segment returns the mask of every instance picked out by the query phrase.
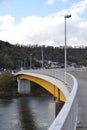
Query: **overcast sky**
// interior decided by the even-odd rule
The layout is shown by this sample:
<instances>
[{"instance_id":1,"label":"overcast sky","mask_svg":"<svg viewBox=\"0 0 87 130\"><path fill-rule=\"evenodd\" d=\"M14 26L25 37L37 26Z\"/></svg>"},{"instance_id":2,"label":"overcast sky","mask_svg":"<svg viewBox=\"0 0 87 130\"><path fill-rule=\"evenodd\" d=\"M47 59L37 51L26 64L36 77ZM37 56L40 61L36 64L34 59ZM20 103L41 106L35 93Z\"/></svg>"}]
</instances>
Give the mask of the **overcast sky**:
<instances>
[{"instance_id":1,"label":"overcast sky","mask_svg":"<svg viewBox=\"0 0 87 130\"><path fill-rule=\"evenodd\" d=\"M13 44L19 43L20 44L27 45L31 44L32 45L36 44L40 45L59 46L63 46L64 44L64 35L65 37L64 30L65 23L64 20L64 16L70 14L72 15L72 17L66 19L67 31L67 45L70 46L87 46L87 0L0 0L0 40L7 41Z\"/></svg>"}]
</instances>

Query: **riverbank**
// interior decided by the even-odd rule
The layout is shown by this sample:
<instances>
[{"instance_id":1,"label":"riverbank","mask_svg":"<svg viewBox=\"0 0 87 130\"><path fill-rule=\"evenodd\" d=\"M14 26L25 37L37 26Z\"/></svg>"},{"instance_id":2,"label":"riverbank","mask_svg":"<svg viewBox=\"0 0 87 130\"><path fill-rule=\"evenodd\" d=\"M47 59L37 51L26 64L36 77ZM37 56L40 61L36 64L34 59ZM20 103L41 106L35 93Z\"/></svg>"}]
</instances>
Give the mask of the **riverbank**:
<instances>
[{"instance_id":1,"label":"riverbank","mask_svg":"<svg viewBox=\"0 0 87 130\"><path fill-rule=\"evenodd\" d=\"M37 84L31 81L30 80L31 92L28 94L19 94L18 91L18 85L16 77L12 77L14 76L12 75L11 74L7 72L3 72L0 76L0 98L9 98L20 97L35 96L49 96L50 94L50 93L46 91L48 90L46 90Z\"/></svg>"}]
</instances>

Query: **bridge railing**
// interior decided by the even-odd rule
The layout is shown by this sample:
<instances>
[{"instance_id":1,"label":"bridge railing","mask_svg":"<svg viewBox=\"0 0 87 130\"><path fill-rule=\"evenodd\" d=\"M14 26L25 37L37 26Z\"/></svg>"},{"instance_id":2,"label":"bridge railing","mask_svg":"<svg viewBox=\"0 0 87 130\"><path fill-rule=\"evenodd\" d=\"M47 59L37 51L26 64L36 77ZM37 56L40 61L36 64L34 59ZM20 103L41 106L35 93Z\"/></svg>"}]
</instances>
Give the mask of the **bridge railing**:
<instances>
[{"instance_id":1,"label":"bridge railing","mask_svg":"<svg viewBox=\"0 0 87 130\"><path fill-rule=\"evenodd\" d=\"M48 130L76 130L77 118L77 112L78 114L77 109L77 92L78 84L76 78L70 74L67 73L66 76L66 86L68 89L70 94L66 102L61 110L52 124ZM43 69L39 70L31 70L31 72L35 72L36 71L37 73L41 73L43 74L52 76L60 80L65 83L65 73L64 73L62 69L62 71L58 69L52 69L46 70Z\"/></svg>"},{"instance_id":2,"label":"bridge railing","mask_svg":"<svg viewBox=\"0 0 87 130\"><path fill-rule=\"evenodd\" d=\"M74 82L73 79L70 75L70 74L67 73L66 76L66 84L65 81L65 73L63 69L62 70L60 69L40 69L36 70L29 70L29 72L30 72L34 73L32 72L46 75L52 76L50 77L54 77L60 80L65 83L67 88L69 91L70 93L73 87Z\"/></svg>"},{"instance_id":3,"label":"bridge railing","mask_svg":"<svg viewBox=\"0 0 87 130\"><path fill-rule=\"evenodd\" d=\"M77 120L77 115L78 111L77 106L77 87L78 89L77 85L78 87L77 80L72 76L70 77L72 77L74 82L72 91L71 92L69 97L63 107L60 112L57 116L56 118L50 127L49 130L76 130Z\"/></svg>"}]
</instances>

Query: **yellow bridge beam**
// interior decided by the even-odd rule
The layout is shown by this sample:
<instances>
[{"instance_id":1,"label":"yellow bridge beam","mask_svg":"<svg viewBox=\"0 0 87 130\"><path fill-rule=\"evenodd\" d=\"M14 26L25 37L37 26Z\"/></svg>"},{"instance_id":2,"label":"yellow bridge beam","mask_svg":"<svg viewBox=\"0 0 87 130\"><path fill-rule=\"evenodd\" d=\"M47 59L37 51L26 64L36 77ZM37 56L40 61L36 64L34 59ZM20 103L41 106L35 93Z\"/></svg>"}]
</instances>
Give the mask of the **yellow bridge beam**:
<instances>
[{"instance_id":1,"label":"yellow bridge beam","mask_svg":"<svg viewBox=\"0 0 87 130\"><path fill-rule=\"evenodd\" d=\"M21 79L26 79L34 82L38 84L44 88L57 98L58 101L61 101L65 102L66 100L66 98L62 91L56 86L53 84L47 81L40 78L38 78L33 76L22 74L18 76L20 80Z\"/></svg>"}]
</instances>

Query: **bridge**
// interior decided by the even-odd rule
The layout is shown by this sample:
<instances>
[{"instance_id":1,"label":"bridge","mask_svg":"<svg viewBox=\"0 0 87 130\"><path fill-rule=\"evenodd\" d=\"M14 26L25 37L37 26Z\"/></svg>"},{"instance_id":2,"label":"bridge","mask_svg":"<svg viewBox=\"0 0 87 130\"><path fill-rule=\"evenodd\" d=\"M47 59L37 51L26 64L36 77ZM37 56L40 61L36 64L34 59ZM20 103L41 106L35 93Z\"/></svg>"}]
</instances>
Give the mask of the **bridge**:
<instances>
[{"instance_id":1,"label":"bridge","mask_svg":"<svg viewBox=\"0 0 87 130\"><path fill-rule=\"evenodd\" d=\"M50 116L49 121L50 126L49 127L48 129L51 130L76 130L77 122L78 105L77 104L77 96L78 84L76 78L72 75L68 73L65 75L66 74L62 71L64 70L56 69L40 69L36 70L25 70L19 71L16 75L18 78L18 92L21 93L29 93L30 91L30 81L36 82L37 83L51 93L56 99L57 100L53 103L51 103L49 111L51 111L49 115ZM65 82L65 77L66 75L66 80Z\"/></svg>"}]
</instances>

